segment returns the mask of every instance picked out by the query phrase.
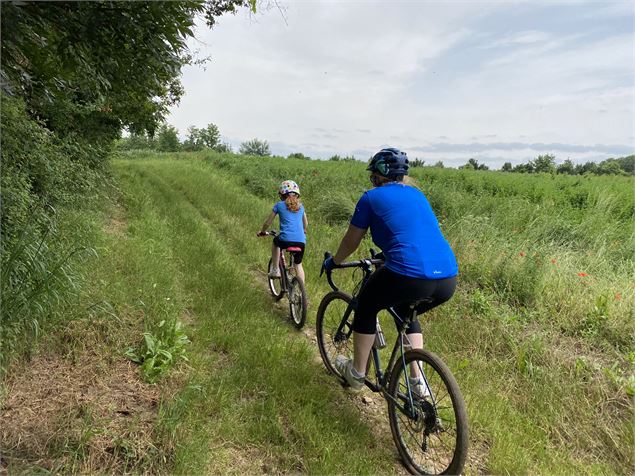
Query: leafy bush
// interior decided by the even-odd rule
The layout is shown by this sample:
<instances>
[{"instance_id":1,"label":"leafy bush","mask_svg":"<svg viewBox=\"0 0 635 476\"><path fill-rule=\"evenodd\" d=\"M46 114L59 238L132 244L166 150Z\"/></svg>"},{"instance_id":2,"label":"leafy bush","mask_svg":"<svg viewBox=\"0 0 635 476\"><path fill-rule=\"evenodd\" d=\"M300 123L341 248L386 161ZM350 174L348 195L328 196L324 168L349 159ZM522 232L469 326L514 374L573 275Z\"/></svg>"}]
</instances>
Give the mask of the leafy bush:
<instances>
[{"instance_id":1,"label":"leafy bush","mask_svg":"<svg viewBox=\"0 0 635 476\"><path fill-rule=\"evenodd\" d=\"M0 177L2 203L0 241L0 272L2 307L0 318L0 340L4 346L0 359L0 372L15 352L28 349L44 321L53 319L58 305L71 297L69 291L76 288L82 280L73 267L79 256L91 250L85 246L88 224L72 223L64 235L60 230L60 221L74 220L71 210L78 210L100 197L99 182L103 182L107 174L102 158L106 153L104 149L87 143L74 136L59 137L28 116L22 100L2 95L1 135L1 153L2 167Z\"/></svg>"},{"instance_id":2,"label":"leafy bush","mask_svg":"<svg viewBox=\"0 0 635 476\"><path fill-rule=\"evenodd\" d=\"M143 342L137 352L133 347L126 350L125 355L133 361L141 365L140 370L145 380L150 383L154 383L176 363L180 360L188 361L185 352L185 346L191 342L182 329L181 323L174 319L169 321L163 320L158 323L153 332L147 332L143 333Z\"/></svg>"},{"instance_id":3,"label":"leafy bush","mask_svg":"<svg viewBox=\"0 0 635 476\"><path fill-rule=\"evenodd\" d=\"M239 150L241 154L245 155L260 156L270 156L271 154L268 142L264 140L260 140L256 138L242 143Z\"/></svg>"}]
</instances>

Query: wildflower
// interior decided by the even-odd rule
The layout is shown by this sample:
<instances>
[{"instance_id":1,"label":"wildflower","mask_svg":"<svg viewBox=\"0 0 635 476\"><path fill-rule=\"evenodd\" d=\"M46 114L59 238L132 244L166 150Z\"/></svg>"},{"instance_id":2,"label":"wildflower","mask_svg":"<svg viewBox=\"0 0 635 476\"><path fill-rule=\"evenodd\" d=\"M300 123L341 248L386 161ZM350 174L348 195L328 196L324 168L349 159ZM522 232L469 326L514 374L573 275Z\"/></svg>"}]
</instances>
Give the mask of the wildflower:
<instances>
[{"instance_id":1,"label":"wildflower","mask_svg":"<svg viewBox=\"0 0 635 476\"><path fill-rule=\"evenodd\" d=\"M557 260L555 259L551 259L551 263L554 264L558 263L557 262Z\"/></svg>"},{"instance_id":2,"label":"wildflower","mask_svg":"<svg viewBox=\"0 0 635 476\"><path fill-rule=\"evenodd\" d=\"M622 299L622 296L620 292L619 292L615 294L615 300L618 301Z\"/></svg>"},{"instance_id":3,"label":"wildflower","mask_svg":"<svg viewBox=\"0 0 635 476\"><path fill-rule=\"evenodd\" d=\"M580 277L587 277L588 275L588 274L583 272L579 272L577 275Z\"/></svg>"},{"instance_id":4,"label":"wildflower","mask_svg":"<svg viewBox=\"0 0 635 476\"><path fill-rule=\"evenodd\" d=\"M522 251L519 253L519 256L523 257L527 255L524 253L526 252Z\"/></svg>"}]
</instances>

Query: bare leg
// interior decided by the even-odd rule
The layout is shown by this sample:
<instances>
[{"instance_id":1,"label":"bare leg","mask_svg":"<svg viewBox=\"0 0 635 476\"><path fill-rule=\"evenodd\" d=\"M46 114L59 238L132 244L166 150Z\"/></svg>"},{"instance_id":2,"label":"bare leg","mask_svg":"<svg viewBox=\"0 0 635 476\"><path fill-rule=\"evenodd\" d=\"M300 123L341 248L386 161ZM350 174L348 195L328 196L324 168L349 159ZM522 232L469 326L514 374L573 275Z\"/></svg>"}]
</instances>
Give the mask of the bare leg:
<instances>
[{"instance_id":1,"label":"bare leg","mask_svg":"<svg viewBox=\"0 0 635 476\"><path fill-rule=\"evenodd\" d=\"M296 276L301 280L304 285L305 282L305 275L302 264L301 263L297 263L293 266L295 267Z\"/></svg>"},{"instance_id":2,"label":"bare leg","mask_svg":"<svg viewBox=\"0 0 635 476\"><path fill-rule=\"evenodd\" d=\"M280 248L278 247L274 244L272 244L272 268L276 269L279 268L280 254Z\"/></svg>"},{"instance_id":3,"label":"bare leg","mask_svg":"<svg viewBox=\"0 0 635 476\"><path fill-rule=\"evenodd\" d=\"M354 358L353 365L356 371L361 375L365 375L368 358L375 339L375 334L365 334L353 332L354 350Z\"/></svg>"},{"instance_id":4,"label":"bare leg","mask_svg":"<svg viewBox=\"0 0 635 476\"><path fill-rule=\"evenodd\" d=\"M423 349L423 340L422 333L414 333L412 334L407 334L407 338L409 342L408 348L415 349ZM421 373L419 368L417 364L413 362L410 366L410 371L411 377L416 378L421 377Z\"/></svg>"}]
</instances>

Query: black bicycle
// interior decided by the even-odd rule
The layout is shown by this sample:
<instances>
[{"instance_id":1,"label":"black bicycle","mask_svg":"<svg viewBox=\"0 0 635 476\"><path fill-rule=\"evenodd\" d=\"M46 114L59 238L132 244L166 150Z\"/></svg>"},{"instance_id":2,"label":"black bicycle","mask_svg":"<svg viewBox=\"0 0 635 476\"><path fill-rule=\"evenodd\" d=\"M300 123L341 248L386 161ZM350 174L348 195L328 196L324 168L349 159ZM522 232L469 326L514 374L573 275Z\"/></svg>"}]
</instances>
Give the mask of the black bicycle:
<instances>
[{"instance_id":1,"label":"black bicycle","mask_svg":"<svg viewBox=\"0 0 635 476\"><path fill-rule=\"evenodd\" d=\"M408 325L417 315L416 307L422 300L410 304L410 316L399 316L392 307L387 310L398 323L398 334L387 367L382 371L379 350L387 345L378 320L375 342L368 362L365 385L373 391L382 395L387 401L391 432L400 455L407 469L414 474L460 474L464 467L468 448L468 421L465 403L455 379L447 366L438 356L427 350L411 348L406 332ZM333 365L337 355L352 357L352 321L359 291L369 278L376 266L381 265L384 261L375 258L371 249L371 258L340 264L336 268L360 268L363 272L363 277L351 295L340 291L332 279L331 272L326 272L327 279L333 291L325 295L320 304L316 317L317 339L320 354L329 372L337 376L343 386L348 385ZM326 252L325 259L331 255Z\"/></svg>"},{"instance_id":2,"label":"black bicycle","mask_svg":"<svg viewBox=\"0 0 635 476\"><path fill-rule=\"evenodd\" d=\"M304 284L298 277L294 275L294 253L302 250L293 246L280 251L280 259L278 265L280 272L280 278L271 278L272 260L270 259L267 267L269 288L273 297L278 301L286 294L288 296L290 313L291 319L296 328L301 329L306 321L307 307L307 299ZM274 229L263 234L274 237L278 234ZM289 252L289 264L285 258L285 252Z\"/></svg>"}]
</instances>

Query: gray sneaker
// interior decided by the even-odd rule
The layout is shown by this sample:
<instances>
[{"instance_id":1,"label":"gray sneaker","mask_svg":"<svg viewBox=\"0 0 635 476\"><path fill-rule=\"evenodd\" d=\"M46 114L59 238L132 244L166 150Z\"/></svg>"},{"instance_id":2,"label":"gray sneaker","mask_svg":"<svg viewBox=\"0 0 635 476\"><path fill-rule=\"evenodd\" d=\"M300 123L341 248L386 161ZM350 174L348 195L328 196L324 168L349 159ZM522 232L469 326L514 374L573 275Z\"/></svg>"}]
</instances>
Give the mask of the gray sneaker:
<instances>
[{"instance_id":1,"label":"gray sneaker","mask_svg":"<svg viewBox=\"0 0 635 476\"><path fill-rule=\"evenodd\" d=\"M277 279L281 278L280 268L271 268L270 272L268 273L268 277L273 279Z\"/></svg>"},{"instance_id":2,"label":"gray sneaker","mask_svg":"<svg viewBox=\"0 0 635 476\"><path fill-rule=\"evenodd\" d=\"M356 393L360 391L365 385L365 378L363 377L360 378L353 375L353 363L352 359L344 357L345 356L338 355L335 360L334 365L335 368L345 380L350 387L350 391Z\"/></svg>"},{"instance_id":3,"label":"gray sneaker","mask_svg":"<svg viewBox=\"0 0 635 476\"><path fill-rule=\"evenodd\" d=\"M409 382L411 390L413 397L421 399L425 398L430 396L430 392L428 387L425 382L425 380L421 377L417 378L409 377Z\"/></svg>"}]
</instances>

